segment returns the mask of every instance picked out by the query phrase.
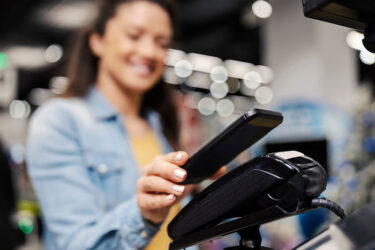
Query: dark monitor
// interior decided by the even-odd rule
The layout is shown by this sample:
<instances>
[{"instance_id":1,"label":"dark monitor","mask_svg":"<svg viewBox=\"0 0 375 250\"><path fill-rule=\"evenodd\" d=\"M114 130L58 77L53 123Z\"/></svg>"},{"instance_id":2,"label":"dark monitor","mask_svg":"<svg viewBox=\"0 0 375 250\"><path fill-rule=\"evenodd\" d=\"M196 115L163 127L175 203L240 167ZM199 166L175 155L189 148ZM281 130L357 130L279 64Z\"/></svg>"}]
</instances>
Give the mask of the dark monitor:
<instances>
[{"instance_id":1,"label":"dark monitor","mask_svg":"<svg viewBox=\"0 0 375 250\"><path fill-rule=\"evenodd\" d=\"M364 47L375 54L375 1L371 0L302 0L304 13L306 17L308 17L328 22L347 27L359 30L364 32L365 37L363 40Z\"/></svg>"},{"instance_id":2,"label":"dark monitor","mask_svg":"<svg viewBox=\"0 0 375 250\"><path fill-rule=\"evenodd\" d=\"M375 23L375 19L374 15L375 11L375 5L373 1L365 0L302 0L304 10L304 14L308 17L332 23L364 31L369 24Z\"/></svg>"},{"instance_id":3,"label":"dark monitor","mask_svg":"<svg viewBox=\"0 0 375 250\"><path fill-rule=\"evenodd\" d=\"M308 156L314 159L322 165L326 171L329 176L328 155L328 143L326 139L319 139L317 140L293 141L271 142L265 144L265 153L270 153L274 152L294 150L303 153Z\"/></svg>"}]
</instances>

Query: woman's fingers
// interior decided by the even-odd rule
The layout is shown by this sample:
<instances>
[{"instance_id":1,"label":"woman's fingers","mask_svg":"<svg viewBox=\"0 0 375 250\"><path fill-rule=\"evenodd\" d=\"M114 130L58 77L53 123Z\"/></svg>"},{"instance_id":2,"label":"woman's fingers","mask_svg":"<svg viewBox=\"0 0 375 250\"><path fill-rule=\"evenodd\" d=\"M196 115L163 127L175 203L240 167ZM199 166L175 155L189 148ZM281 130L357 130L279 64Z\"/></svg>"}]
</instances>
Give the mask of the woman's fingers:
<instances>
[{"instance_id":1,"label":"woman's fingers","mask_svg":"<svg viewBox=\"0 0 375 250\"><path fill-rule=\"evenodd\" d=\"M175 152L162 156L156 157L153 162L148 165L144 168L144 175L149 176L159 176L174 182L181 182L186 179L187 171L179 167L179 165L183 165L187 159L187 154L184 152Z\"/></svg>"},{"instance_id":2,"label":"woman's fingers","mask_svg":"<svg viewBox=\"0 0 375 250\"><path fill-rule=\"evenodd\" d=\"M158 176L146 176L142 178L141 178L138 183L140 191L148 193L157 193L174 194L175 196L179 196L184 193L185 189L185 186L176 184Z\"/></svg>"},{"instance_id":3,"label":"woman's fingers","mask_svg":"<svg viewBox=\"0 0 375 250\"><path fill-rule=\"evenodd\" d=\"M188 157L187 153L183 151L178 151L176 152L172 152L165 155L159 156L161 160L167 161L174 164L179 166L183 165L187 161Z\"/></svg>"},{"instance_id":4,"label":"woman's fingers","mask_svg":"<svg viewBox=\"0 0 375 250\"><path fill-rule=\"evenodd\" d=\"M189 184L191 185L186 185L184 191L181 195L176 197L178 202L179 201L181 200L189 194L196 186L195 184Z\"/></svg>"},{"instance_id":5,"label":"woman's fingers","mask_svg":"<svg viewBox=\"0 0 375 250\"><path fill-rule=\"evenodd\" d=\"M187 161L188 157L187 152L179 151L160 156L155 157L151 163L144 167L141 178L137 181L137 202L143 217L155 223L159 223L164 220L168 213L169 207L175 203L177 199L186 195L189 188L184 188L186 187L177 183L184 181L187 175L187 171L180 167Z\"/></svg>"},{"instance_id":6,"label":"woman's fingers","mask_svg":"<svg viewBox=\"0 0 375 250\"><path fill-rule=\"evenodd\" d=\"M173 164L166 161L154 161L154 162L146 166L144 170L145 172L145 176L155 176L155 175L174 182L181 182L185 179L187 174L185 170Z\"/></svg>"},{"instance_id":7,"label":"woman's fingers","mask_svg":"<svg viewBox=\"0 0 375 250\"><path fill-rule=\"evenodd\" d=\"M175 200L176 200L176 196L172 194L153 194L143 193L138 195L138 203L141 208L141 209L148 210L152 210L164 208L168 207L174 204Z\"/></svg>"}]
</instances>

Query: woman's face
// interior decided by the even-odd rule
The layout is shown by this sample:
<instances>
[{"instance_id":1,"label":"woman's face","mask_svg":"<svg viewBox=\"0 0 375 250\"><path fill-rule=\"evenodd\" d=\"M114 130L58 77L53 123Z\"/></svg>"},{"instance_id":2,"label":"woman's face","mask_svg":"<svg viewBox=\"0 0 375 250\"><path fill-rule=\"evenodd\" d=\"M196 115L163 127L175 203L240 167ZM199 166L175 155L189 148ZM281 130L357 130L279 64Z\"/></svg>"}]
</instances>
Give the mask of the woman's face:
<instances>
[{"instance_id":1,"label":"woman's face","mask_svg":"<svg viewBox=\"0 0 375 250\"><path fill-rule=\"evenodd\" d=\"M111 78L111 82L119 84L121 88L132 92L144 93L155 85L160 78L164 70L164 60L172 35L171 21L167 12L156 4L146 1L136 1L125 3L118 6L115 14L107 23L103 36L96 35L95 41L90 43L94 52L99 58L99 74L104 74L104 78Z\"/></svg>"}]
</instances>

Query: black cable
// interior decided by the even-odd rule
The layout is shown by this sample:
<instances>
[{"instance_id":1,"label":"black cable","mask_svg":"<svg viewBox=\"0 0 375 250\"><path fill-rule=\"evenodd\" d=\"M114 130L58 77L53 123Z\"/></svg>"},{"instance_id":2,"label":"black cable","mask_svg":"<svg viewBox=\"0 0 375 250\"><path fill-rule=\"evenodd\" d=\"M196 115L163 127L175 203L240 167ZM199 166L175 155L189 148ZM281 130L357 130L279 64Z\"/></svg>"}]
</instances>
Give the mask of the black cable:
<instances>
[{"instance_id":1,"label":"black cable","mask_svg":"<svg viewBox=\"0 0 375 250\"><path fill-rule=\"evenodd\" d=\"M316 199L312 199L311 202L311 207L317 208L322 207L329 209L342 219L345 217L345 213L344 211L339 205L332 201L328 200L325 198L318 198Z\"/></svg>"}]
</instances>

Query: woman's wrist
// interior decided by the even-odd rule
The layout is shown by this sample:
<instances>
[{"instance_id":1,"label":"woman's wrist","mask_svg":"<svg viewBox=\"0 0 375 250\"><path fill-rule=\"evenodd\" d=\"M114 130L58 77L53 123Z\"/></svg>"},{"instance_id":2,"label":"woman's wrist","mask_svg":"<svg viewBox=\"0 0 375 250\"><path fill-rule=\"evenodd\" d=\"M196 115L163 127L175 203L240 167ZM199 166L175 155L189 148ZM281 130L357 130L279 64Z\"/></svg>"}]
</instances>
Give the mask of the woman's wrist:
<instances>
[{"instance_id":1,"label":"woman's wrist","mask_svg":"<svg viewBox=\"0 0 375 250\"><path fill-rule=\"evenodd\" d=\"M152 229L159 229L162 223L163 222L157 223L155 223L147 219L142 216L143 221L146 227L148 227Z\"/></svg>"}]
</instances>

